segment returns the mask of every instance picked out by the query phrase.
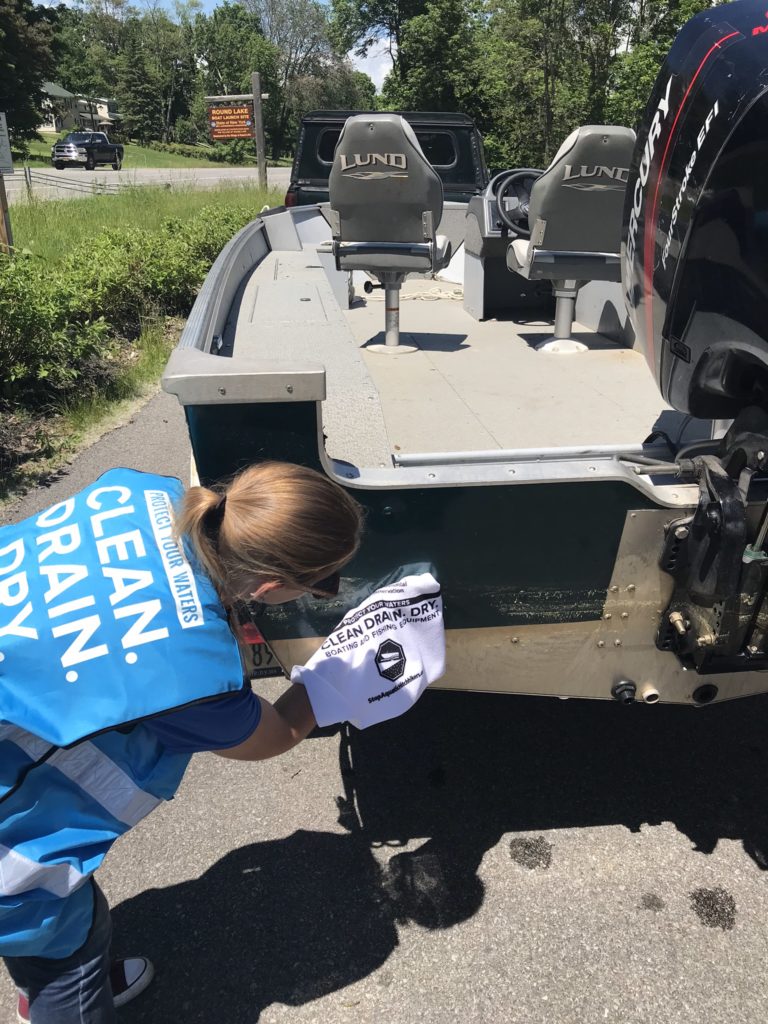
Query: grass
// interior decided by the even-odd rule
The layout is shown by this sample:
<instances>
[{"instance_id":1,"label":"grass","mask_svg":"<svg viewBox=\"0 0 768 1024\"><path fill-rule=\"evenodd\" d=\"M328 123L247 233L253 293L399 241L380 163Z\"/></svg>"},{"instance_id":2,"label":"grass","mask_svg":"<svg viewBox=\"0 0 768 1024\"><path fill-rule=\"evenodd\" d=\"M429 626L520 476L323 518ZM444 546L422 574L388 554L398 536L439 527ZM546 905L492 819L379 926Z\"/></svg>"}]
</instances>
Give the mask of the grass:
<instances>
[{"instance_id":1,"label":"grass","mask_svg":"<svg viewBox=\"0 0 768 1024\"><path fill-rule=\"evenodd\" d=\"M15 245L20 250L26 249L55 265L76 245L106 228L117 229L124 227L155 229L162 220L172 218L184 221L202 208L246 200L252 205L254 218L265 205L273 206L282 201L281 193L261 191L248 183L209 190L177 189L145 187L125 188L115 195L87 197L75 200L40 200L15 204L11 209Z\"/></svg>"},{"instance_id":2,"label":"grass","mask_svg":"<svg viewBox=\"0 0 768 1024\"><path fill-rule=\"evenodd\" d=\"M106 393L80 401L72 401L46 420L39 420L37 425L40 449L37 455L3 472L0 476L0 506L46 480L83 447L97 440L106 430L119 425L156 390L157 384L183 325L180 321L167 318L145 328L131 346L130 355L121 371L113 378Z\"/></svg>"},{"instance_id":3,"label":"grass","mask_svg":"<svg viewBox=\"0 0 768 1024\"><path fill-rule=\"evenodd\" d=\"M163 168L187 168L214 167L225 169L230 165L205 159L191 158L171 153L161 152L132 143L124 143L125 152L123 165L124 169ZM51 168L50 153L52 145L60 136L50 133L41 133L42 142L35 140L29 143L29 156L26 162L33 167L42 167ZM269 166L291 166L293 159L286 157L273 161L268 161ZM247 161L254 164L256 160L255 155ZM23 162L18 160L17 165L20 170Z\"/></svg>"},{"instance_id":4,"label":"grass","mask_svg":"<svg viewBox=\"0 0 768 1024\"><path fill-rule=\"evenodd\" d=\"M72 401L62 408L62 418L67 444L71 444L71 438L76 443L82 436L100 424L106 416L114 411L116 405L140 397L157 384L183 324L169 318L145 327L138 339L131 343L130 356L122 370L110 383L108 393L82 401Z\"/></svg>"}]
</instances>

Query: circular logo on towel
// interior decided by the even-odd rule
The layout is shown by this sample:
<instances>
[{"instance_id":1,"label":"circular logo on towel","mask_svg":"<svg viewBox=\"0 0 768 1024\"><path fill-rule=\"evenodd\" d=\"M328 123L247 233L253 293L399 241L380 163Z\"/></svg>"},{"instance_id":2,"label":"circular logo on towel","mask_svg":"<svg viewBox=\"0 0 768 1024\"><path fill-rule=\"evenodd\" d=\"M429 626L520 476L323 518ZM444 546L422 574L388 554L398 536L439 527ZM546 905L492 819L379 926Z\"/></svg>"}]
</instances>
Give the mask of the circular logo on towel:
<instances>
[{"instance_id":1,"label":"circular logo on towel","mask_svg":"<svg viewBox=\"0 0 768 1024\"><path fill-rule=\"evenodd\" d=\"M390 639L382 642L379 647L375 657L376 666L380 675L385 678L392 681L399 679L404 674L406 661L404 651L401 645Z\"/></svg>"}]
</instances>

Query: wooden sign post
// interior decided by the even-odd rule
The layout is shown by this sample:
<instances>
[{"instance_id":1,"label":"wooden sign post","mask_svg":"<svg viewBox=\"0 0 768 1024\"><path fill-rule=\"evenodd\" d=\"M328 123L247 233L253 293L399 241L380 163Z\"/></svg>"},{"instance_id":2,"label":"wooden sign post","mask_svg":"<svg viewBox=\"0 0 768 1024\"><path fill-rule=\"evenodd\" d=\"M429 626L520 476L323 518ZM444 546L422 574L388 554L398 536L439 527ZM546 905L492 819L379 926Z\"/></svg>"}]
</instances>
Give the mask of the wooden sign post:
<instances>
[{"instance_id":1,"label":"wooden sign post","mask_svg":"<svg viewBox=\"0 0 768 1024\"><path fill-rule=\"evenodd\" d=\"M14 173L5 113L0 112L0 253L10 254L13 247L13 242L7 196L4 181L4 175Z\"/></svg>"},{"instance_id":2,"label":"wooden sign post","mask_svg":"<svg viewBox=\"0 0 768 1024\"><path fill-rule=\"evenodd\" d=\"M263 123L262 100L267 99L269 94L261 94L260 73L253 73L251 77L253 93L249 94L232 94L205 97L205 101L216 105L209 107L209 118L210 136L212 141L223 141L235 139L254 139L256 148L258 179L260 188L267 189L267 169Z\"/></svg>"},{"instance_id":3,"label":"wooden sign post","mask_svg":"<svg viewBox=\"0 0 768 1024\"><path fill-rule=\"evenodd\" d=\"M263 119L261 86L259 73L252 73L253 111L259 185L262 189L267 189L267 174Z\"/></svg>"}]
</instances>

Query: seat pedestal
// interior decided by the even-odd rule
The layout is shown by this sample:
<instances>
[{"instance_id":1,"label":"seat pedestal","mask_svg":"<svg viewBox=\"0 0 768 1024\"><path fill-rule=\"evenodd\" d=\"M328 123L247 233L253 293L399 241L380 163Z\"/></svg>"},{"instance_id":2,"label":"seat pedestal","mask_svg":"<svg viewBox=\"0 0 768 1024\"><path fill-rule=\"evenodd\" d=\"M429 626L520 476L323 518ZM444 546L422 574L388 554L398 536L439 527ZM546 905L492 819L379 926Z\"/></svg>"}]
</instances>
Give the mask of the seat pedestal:
<instances>
[{"instance_id":1,"label":"seat pedestal","mask_svg":"<svg viewBox=\"0 0 768 1024\"><path fill-rule=\"evenodd\" d=\"M406 274L393 273L380 273L376 275L384 287L385 295L385 344L373 344L367 346L368 351L379 352L390 354L409 354L418 351L418 347L413 345L404 345L400 343L399 317L400 313L400 290Z\"/></svg>"},{"instance_id":2,"label":"seat pedestal","mask_svg":"<svg viewBox=\"0 0 768 1024\"><path fill-rule=\"evenodd\" d=\"M556 299L555 319L553 336L536 345L536 351L554 354L573 354L587 351L587 346L577 341L571 337L573 323L575 316L575 305L578 289L584 282L572 280L553 280L553 293Z\"/></svg>"}]
</instances>

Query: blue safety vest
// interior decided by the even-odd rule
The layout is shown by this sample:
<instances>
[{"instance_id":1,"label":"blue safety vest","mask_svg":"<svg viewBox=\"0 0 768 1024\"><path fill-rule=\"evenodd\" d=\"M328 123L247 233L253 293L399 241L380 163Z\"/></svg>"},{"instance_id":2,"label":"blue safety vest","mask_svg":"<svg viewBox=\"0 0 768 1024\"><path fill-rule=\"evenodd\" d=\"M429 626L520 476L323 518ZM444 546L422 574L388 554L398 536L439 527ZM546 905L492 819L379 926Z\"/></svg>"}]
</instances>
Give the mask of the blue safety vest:
<instances>
[{"instance_id":1,"label":"blue safety vest","mask_svg":"<svg viewBox=\"0 0 768 1024\"><path fill-rule=\"evenodd\" d=\"M190 756L169 752L140 720L242 688L243 674L238 648L215 589L188 549L173 537L173 506L184 490L178 480L120 469L108 472L80 493L17 525L0 527L0 955L62 957L76 950L86 938L91 918L92 894L87 882L113 842L177 790Z\"/></svg>"}]
</instances>

